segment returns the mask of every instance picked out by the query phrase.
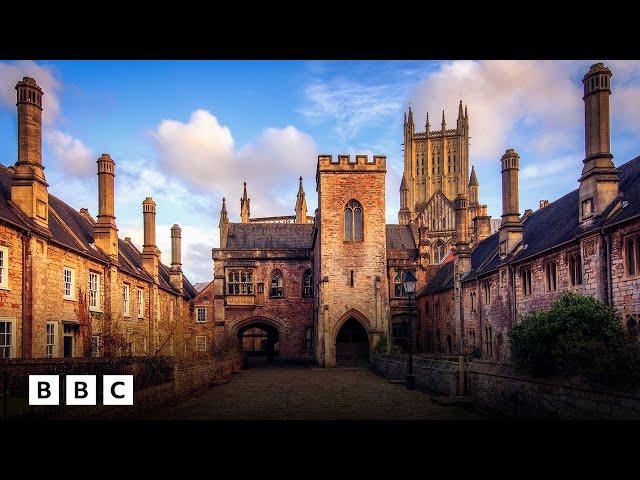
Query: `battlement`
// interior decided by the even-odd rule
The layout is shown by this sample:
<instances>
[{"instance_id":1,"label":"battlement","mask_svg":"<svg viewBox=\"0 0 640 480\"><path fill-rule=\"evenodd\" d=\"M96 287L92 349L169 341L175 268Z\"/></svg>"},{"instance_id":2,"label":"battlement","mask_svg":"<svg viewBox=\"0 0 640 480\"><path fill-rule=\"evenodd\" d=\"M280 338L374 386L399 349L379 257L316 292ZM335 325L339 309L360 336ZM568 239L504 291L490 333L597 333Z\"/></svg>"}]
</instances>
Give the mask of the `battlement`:
<instances>
[{"instance_id":1,"label":"battlement","mask_svg":"<svg viewBox=\"0 0 640 480\"><path fill-rule=\"evenodd\" d=\"M357 155L353 156L347 155L339 155L335 157L331 155L319 155L317 167L318 172L328 172L333 171L350 172L354 171L359 172L386 172L386 156L373 155L371 158L367 155Z\"/></svg>"}]
</instances>

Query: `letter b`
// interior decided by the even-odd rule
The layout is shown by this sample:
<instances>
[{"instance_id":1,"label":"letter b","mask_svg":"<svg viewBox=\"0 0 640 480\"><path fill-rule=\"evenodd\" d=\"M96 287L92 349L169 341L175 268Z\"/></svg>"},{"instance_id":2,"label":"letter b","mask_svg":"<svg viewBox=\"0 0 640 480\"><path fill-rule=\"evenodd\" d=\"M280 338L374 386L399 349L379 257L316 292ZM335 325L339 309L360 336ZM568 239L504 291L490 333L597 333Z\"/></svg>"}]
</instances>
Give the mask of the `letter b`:
<instances>
[{"instance_id":1,"label":"letter b","mask_svg":"<svg viewBox=\"0 0 640 480\"><path fill-rule=\"evenodd\" d=\"M29 405L59 405L59 375L29 375Z\"/></svg>"},{"instance_id":2,"label":"letter b","mask_svg":"<svg viewBox=\"0 0 640 480\"><path fill-rule=\"evenodd\" d=\"M68 375L66 378L66 405L96 405L96 375Z\"/></svg>"}]
</instances>

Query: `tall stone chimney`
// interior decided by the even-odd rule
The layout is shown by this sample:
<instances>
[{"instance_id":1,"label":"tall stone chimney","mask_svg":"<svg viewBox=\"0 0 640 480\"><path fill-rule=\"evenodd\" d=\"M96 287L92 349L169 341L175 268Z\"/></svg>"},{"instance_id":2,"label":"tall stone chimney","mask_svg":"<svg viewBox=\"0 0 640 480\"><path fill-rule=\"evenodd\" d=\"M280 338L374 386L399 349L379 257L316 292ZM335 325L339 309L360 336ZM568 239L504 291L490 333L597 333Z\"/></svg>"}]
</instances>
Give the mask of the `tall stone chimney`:
<instances>
[{"instance_id":1,"label":"tall stone chimney","mask_svg":"<svg viewBox=\"0 0 640 480\"><path fill-rule=\"evenodd\" d=\"M519 156L514 149L510 149L505 152L501 159L502 169L502 197L503 211L501 224L499 230L499 250L500 256L505 256L513 252L517 246L521 243L523 236L523 228L519 212L519 197L518 186L519 164Z\"/></svg>"},{"instance_id":2,"label":"tall stone chimney","mask_svg":"<svg viewBox=\"0 0 640 480\"><path fill-rule=\"evenodd\" d=\"M118 242L117 231L114 212L114 194L115 162L111 159L110 155L105 153L101 155L97 161L98 169L98 210L97 221L94 227L94 236L96 245L107 254L113 257L118 257Z\"/></svg>"},{"instance_id":3,"label":"tall stone chimney","mask_svg":"<svg viewBox=\"0 0 640 480\"><path fill-rule=\"evenodd\" d=\"M611 93L611 71L601 63L593 64L583 78L585 113L585 156L582 174L580 178L579 197L580 222L585 222L602 213L616 198L619 192L619 180L618 173L612 160L613 156L610 150L610 126L609 97Z\"/></svg>"},{"instance_id":4,"label":"tall stone chimney","mask_svg":"<svg viewBox=\"0 0 640 480\"><path fill-rule=\"evenodd\" d=\"M184 288L183 277L181 266L181 229L178 224L174 224L171 229L171 257L170 280L172 285L182 293Z\"/></svg>"},{"instance_id":5,"label":"tall stone chimney","mask_svg":"<svg viewBox=\"0 0 640 480\"><path fill-rule=\"evenodd\" d=\"M455 211L456 243L455 241L456 253L456 270L458 274L463 275L470 271L471 267L470 254L469 217L469 203L467 197L460 193L454 203Z\"/></svg>"},{"instance_id":6,"label":"tall stone chimney","mask_svg":"<svg viewBox=\"0 0 640 480\"><path fill-rule=\"evenodd\" d=\"M156 245L155 217L156 215L156 205L151 197L147 197L142 203L143 209L143 215L144 239L142 255L142 262L145 269L153 278L155 283L159 283L159 250Z\"/></svg>"},{"instance_id":7,"label":"tall stone chimney","mask_svg":"<svg viewBox=\"0 0 640 480\"><path fill-rule=\"evenodd\" d=\"M25 77L15 87L17 94L18 132L18 159L14 167L11 188L11 199L22 211L29 218L42 227L48 229L48 193L42 161L42 100L43 92L34 79L29 77Z\"/></svg>"},{"instance_id":8,"label":"tall stone chimney","mask_svg":"<svg viewBox=\"0 0 640 480\"><path fill-rule=\"evenodd\" d=\"M487 205L479 205L477 209L477 214L473 219L473 223L475 235L475 244L479 243L491 235L491 217L488 213Z\"/></svg>"}]
</instances>

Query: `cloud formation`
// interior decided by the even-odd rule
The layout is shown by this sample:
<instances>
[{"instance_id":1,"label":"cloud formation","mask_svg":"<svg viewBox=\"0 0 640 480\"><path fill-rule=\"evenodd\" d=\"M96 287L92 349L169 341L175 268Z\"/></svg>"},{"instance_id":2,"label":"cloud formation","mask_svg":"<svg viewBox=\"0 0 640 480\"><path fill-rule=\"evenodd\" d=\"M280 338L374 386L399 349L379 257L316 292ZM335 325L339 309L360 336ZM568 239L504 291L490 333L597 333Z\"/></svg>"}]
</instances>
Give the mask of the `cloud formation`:
<instances>
[{"instance_id":1,"label":"cloud formation","mask_svg":"<svg viewBox=\"0 0 640 480\"><path fill-rule=\"evenodd\" d=\"M256 140L240 148L236 147L230 129L224 125L209 111L200 109L193 112L187 122L175 120L162 120L153 133L160 169L182 179L189 186L201 193L216 193L217 198L227 196L230 215L239 215L239 199L242 194L242 182L247 181L251 205L251 216L258 216L280 214L293 214L298 175L302 175L307 181L307 189L313 181L317 155L317 147L311 136L292 126L265 129Z\"/></svg>"}]
</instances>

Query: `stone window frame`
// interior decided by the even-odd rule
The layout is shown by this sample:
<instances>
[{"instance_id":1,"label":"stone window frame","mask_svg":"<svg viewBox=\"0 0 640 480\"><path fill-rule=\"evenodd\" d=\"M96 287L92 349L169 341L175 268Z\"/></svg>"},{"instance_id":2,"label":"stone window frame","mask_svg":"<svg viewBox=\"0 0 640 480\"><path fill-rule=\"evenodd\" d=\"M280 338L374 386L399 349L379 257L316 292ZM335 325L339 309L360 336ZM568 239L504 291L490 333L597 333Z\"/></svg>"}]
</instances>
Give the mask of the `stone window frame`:
<instances>
[{"instance_id":1,"label":"stone window frame","mask_svg":"<svg viewBox=\"0 0 640 480\"><path fill-rule=\"evenodd\" d=\"M492 299L491 292L491 279L483 281L481 288L483 293L484 303L487 307L491 305L491 297Z\"/></svg>"},{"instance_id":2,"label":"stone window frame","mask_svg":"<svg viewBox=\"0 0 640 480\"><path fill-rule=\"evenodd\" d=\"M4 324L0 332L0 358L14 358L16 355L16 327L17 323L15 318L11 317L0 317L0 324ZM10 331L7 331L7 325L10 325ZM7 336L9 336L9 342L6 341Z\"/></svg>"},{"instance_id":3,"label":"stone window frame","mask_svg":"<svg viewBox=\"0 0 640 480\"><path fill-rule=\"evenodd\" d=\"M92 335L91 338L91 356L94 357L100 357L101 355L101 335Z\"/></svg>"},{"instance_id":4,"label":"stone window frame","mask_svg":"<svg viewBox=\"0 0 640 480\"><path fill-rule=\"evenodd\" d=\"M100 291L101 287L100 273L89 269L88 276L88 302L89 310L98 312L101 311ZM95 289L92 289L92 278L96 279L95 280ZM92 306L92 299L95 302ZM92 298L92 292L94 293Z\"/></svg>"},{"instance_id":5,"label":"stone window frame","mask_svg":"<svg viewBox=\"0 0 640 480\"><path fill-rule=\"evenodd\" d=\"M364 209L361 203L357 199L353 198L346 203L343 212L343 233L345 242L364 242L364 227L365 223L364 218ZM359 209L360 213L360 221L357 223L356 213ZM359 223L359 238L356 236L358 223ZM350 222L351 227L349 231L346 229ZM347 215L350 211L350 220L347 219Z\"/></svg>"},{"instance_id":6,"label":"stone window frame","mask_svg":"<svg viewBox=\"0 0 640 480\"><path fill-rule=\"evenodd\" d=\"M314 285L313 284L313 274L311 269L307 268L303 273L302 282L302 291L301 293L303 298L312 298L313 296Z\"/></svg>"},{"instance_id":7,"label":"stone window frame","mask_svg":"<svg viewBox=\"0 0 640 480\"><path fill-rule=\"evenodd\" d=\"M475 328L469 328L468 331L469 338L470 340L471 346L475 347L477 346L476 343L477 340L476 335Z\"/></svg>"},{"instance_id":8,"label":"stone window frame","mask_svg":"<svg viewBox=\"0 0 640 480\"><path fill-rule=\"evenodd\" d=\"M63 266L63 299L68 300L75 301L77 300L76 283L76 268L68 266ZM69 272L70 276L69 289L70 293L68 296L66 292L67 290L67 272Z\"/></svg>"},{"instance_id":9,"label":"stone window frame","mask_svg":"<svg viewBox=\"0 0 640 480\"><path fill-rule=\"evenodd\" d=\"M0 246L0 289L9 290L9 251L8 247Z\"/></svg>"},{"instance_id":10,"label":"stone window frame","mask_svg":"<svg viewBox=\"0 0 640 480\"><path fill-rule=\"evenodd\" d=\"M491 324L487 324L484 328L485 328L484 343L485 351L488 357L493 358L493 329Z\"/></svg>"},{"instance_id":11,"label":"stone window frame","mask_svg":"<svg viewBox=\"0 0 640 480\"><path fill-rule=\"evenodd\" d=\"M640 233L635 232L635 233L624 235L622 243L623 273L623 279L635 279L640 277ZM629 245L631 245L631 251L634 257L633 260L629 258Z\"/></svg>"},{"instance_id":12,"label":"stone window frame","mask_svg":"<svg viewBox=\"0 0 640 480\"><path fill-rule=\"evenodd\" d=\"M532 265L528 264L519 268L520 278L521 294L525 297L530 297L533 293L533 288L532 286L533 282L533 278Z\"/></svg>"},{"instance_id":13,"label":"stone window frame","mask_svg":"<svg viewBox=\"0 0 640 480\"><path fill-rule=\"evenodd\" d=\"M447 253L446 248L446 244L443 240L439 239L435 242L433 250L434 258L434 264L438 264L446 257ZM440 258L440 247L442 247L442 255Z\"/></svg>"},{"instance_id":14,"label":"stone window frame","mask_svg":"<svg viewBox=\"0 0 640 480\"><path fill-rule=\"evenodd\" d=\"M471 304L470 307L470 311L472 314L476 313L477 309L477 294L475 290L472 290L470 293Z\"/></svg>"},{"instance_id":15,"label":"stone window frame","mask_svg":"<svg viewBox=\"0 0 640 480\"><path fill-rule=\"evenodd\" d=\"M123 316L128 318L131 316L130 313L130 294L131 288L130 284L126 283L123 283Z\"/></svg>"},{"instance_id":16,"label":"stone window frame","mask_svg":"<svg viewBox=\"0 0 640 480\"><path fill-rule=\"evenodd\" d=\"M285 292L284 277L283 272L279 269L274 269L270 275L270 279L269 298L274 299L280 299L285 298ZM279 280L274 287L274 280L279 279Z\"/></svg>"},{"instance_id":17,"label":"stone window frame","mask_svg":"<svg viewBox=\"0 0 640 480\"><path fill-rule=\"evenodd\" d=\"M226 295L254 295L254 273L253 269L241 268L233 268L227 270L227 273L225 277L226 283Z\"/></svg>"},{"instance_id":18,"label":"stone window frame","mask_svg":"<svg viewBox=\"0 0 640 480\"><path fill-rule=\"evenodd\" d=\"M45 358L52 358L56 356L56 340L57 322L54 321L46 323L45 338Z\"/></svg>"},{"instance_id":19,"label":"stone window frame","mask_svg":"<svg viewBox=\"0 0 640 480\"><path fill-rule=\"evenodd\" d=\"M207 350L207 336L205 335L196 335L195 338L195 347L197 352L206 352Z\"/></svg>"},{"instance_id":20,"label":"stone window frame","mask_svg":"<svg viewBox=\"0 0 640 480\"><path fill-rule=\"evenodd\" d=\"M638 331L640 328L640 313L636 312L625 312L623 316L623 327L627 332L630 335L634 338L638 338Z\"/></svg>"},{"instance_id":21,"label":"stone window frame","mask_svg":"<svg viewBox=\"0 0 640 480\"><path fill-rule=\"evenodd\" d=\"M139 319L143 319L144 317L145 311L145 307L144 288L138 286L137 291L137 318Z\"/></svg>"},{"instance_id":22,"label":"stone window frame","mask_svg":"<svg viewBox=\"0 0 640 480\"><path fill-rule=\"evenodd\" d=\"M569 273L569 285L572 287L577 287L582 285L584 280L583 278L583 274L582 257L580 249L567 252L566 257L567 266Z\"/></svg>"},{"instance_id":23,"label":"stone window frame","mask_svg":"<svg viewBox=\"0 0 640 480\"><path fill-rule=\"evenodd\" d=\"M196 323L205 323L207 320L207 311L206 307L196 307L195 310L195 319ZM200 312L203 312L202 321L200 318Z\"/></svg>"},{"instance_id":24,"label":"stone window frame","mask_svg":"<svg viewBox=\"0 0 640 480\"><path fill-rule=\"evenodd\" d=\"M545 292L554 292L558 291L558 263L556 259L551 259L543 261L544 284ZM553 270L549 270L551 265L553 265ZM551 280L553 280L553 286L551 281ZM550 274L553 273L553 275Z\"/></svg>"}]
</instances>

